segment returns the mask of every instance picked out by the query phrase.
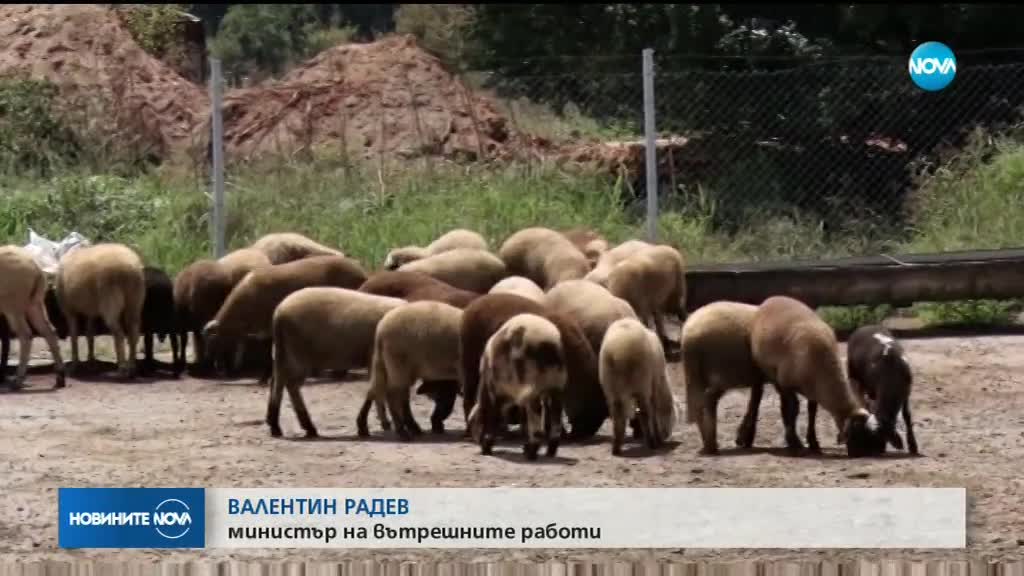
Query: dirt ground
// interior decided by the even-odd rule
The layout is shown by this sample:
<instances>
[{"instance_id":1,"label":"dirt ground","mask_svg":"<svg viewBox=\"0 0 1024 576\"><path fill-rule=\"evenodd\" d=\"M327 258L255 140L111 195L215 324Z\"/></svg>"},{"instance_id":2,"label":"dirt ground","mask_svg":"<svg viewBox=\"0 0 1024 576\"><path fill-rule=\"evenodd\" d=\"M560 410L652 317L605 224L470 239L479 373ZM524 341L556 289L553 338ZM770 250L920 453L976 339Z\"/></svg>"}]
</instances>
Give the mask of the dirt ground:
<instances>
[{"instance_id":1,"label":"dirt ground","mask_svg":"<svg viewBox=\"0 0 1024 576\"><path fill-rule=\"evenodd\" d=\"M1024 355L1019 353L1024 336L906 341L917 379L913 398L916 429L923 456L915 459L898 454L875 460L850 461L833 442L835 427L829 418L819 418L819 434L827 452L823 458L794 458L781 454L782 430L775 392L766 391L755 450L744 454L731 449L732 438L745 406L746 393L731 393L722 402L719 434L725 452L719 457L698 457L699 436L693 425L678 424L671 447L655 454L631 445L624 458L611 457L608 423L593 444L563 446L556 463L526 463L517 444L500 445L491 457L480 456L478 448L462 438L461 409L448 420L449 434L404 445L380 429L371 413L372 439L356 438L354 420L367 385L365 380L308 382L303 391L324 440L304 442L287 398L282 408L283 439L271 439L263 422L268 391L252 381L148 380L133 384L99 380L71 380L69 389L51 393L52 375L32 375L30 393L0 395L0 474L4 487L0 505L0 561L93 559L109 561L266 560L300 559L315 562L371 560L462 562L487 561L751 561L970 560L974 561L1017 560L1024 549L1024 489L1020 475L1024 452ZM370 550L207 550L199 552L103 550L64 551L57 548L57 487L66 486L339 487L384 486L765 486L967 486L969 507L967 551L608 550L588 551L397 550L387 554ZM414 398L415 415L429 432L429 400ZM682 373L679 365L672 365L673 383L682 399Z\"/></svg>"}]
</instances>

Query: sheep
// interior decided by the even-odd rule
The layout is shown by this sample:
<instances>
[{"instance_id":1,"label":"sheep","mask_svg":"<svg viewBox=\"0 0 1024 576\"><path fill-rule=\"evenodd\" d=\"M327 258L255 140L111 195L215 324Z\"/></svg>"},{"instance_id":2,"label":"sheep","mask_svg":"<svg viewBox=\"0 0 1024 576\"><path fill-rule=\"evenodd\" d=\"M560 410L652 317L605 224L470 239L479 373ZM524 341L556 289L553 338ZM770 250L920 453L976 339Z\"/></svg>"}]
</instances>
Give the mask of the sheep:
<instances>
[{"instance_id":1,"label":"sheep","mask_svg":"<svg viewBox=\"0 0 1024 576\"><path fill-rule=\"evenodd\" d=\"M579 323L594 350L599 352L606 330L614 321L627 317L639 320L640 319L628 302L615 296L599 285L585 280L571 280L559 284L547 292L544 302L554 311L575 318Z\"/></svg>"},{"instance_id":2,"label":"sheep","mask_svg":"<svg viewBox=\"0 0 1024 576\"><path fill-rule=\"evenodd\" d=\"M214 318L232 290L231 273L219 262L208 259L201 259L190 264L176 275L173 288L173 296L178 317L179 339L179 351L174 361L175 372L180 374L186 363L186 354L189 331L193 334L196 365L202 372L217 366L216 356L223 362L224 354L208 354L202 331L206 324Z\"/></svg>"},{"instance_id":3,"label":"sheep","mask_svg":"<svg viewBox=\"0 0 1024 576\"><path fill-rule=\"evenodd\" d=\"M203 336L209 349L216 350L226 344L235 344L247 336L266 341L270 336L274 309L290 294L304 288L318 286L355 290L367 280L366 272L358 262L350 258L338 256L311 256L299 260L254 270L246 275L240 283L233 288L213 319L207 322L203 329ZM265 373L260 382L264 383L270 375Z\"/></svg>"},{"instance_id":4,"label":"sheep","mask_svg":"<svg viewBox=\"0 0 1024 576\"><path fill-rule=\"evenodd\" d=\"M659 338L638 320L626 317L615 321L609 326L599 353L599 379L614 423L613 455L621 456L626 424L639 407L638 428L648 447L652 449L658 448L671 436L675 423L675 401L668 381L665 355Z\"/></svg>"},{"instance_id":5,"label":"sheep","mask_svg":"<svg viewBox=\"0 0 1024 576\"><path fill-rule=\"evenodd\" d=\"M560 282L583 278L590 270L590 265L584 253L562 234L554 230L540 227L533 227L520 230L507 238L500 248L499 255L508 268L509 275L520 275L529 278L544 290L548 290Z\"/></svg>"},{"instance_id":6,"label":"sheep","mask_svg":"<svg viewBox=\"0 0 1024 576\"><path fill-rule=\"evenodd\" d=\"M562 234L580 250L586 257L592 269L595 266L601 255L608 251L609 245L606 239L598 233L592 230L585 228L573 228L568 230L562 231Z\"/></svg>"},{"instance_id":7,"label":"sheep","mask_svg":"<svg viewBox=\"0 0 1024 576\"><path fill-rule=\"evenodd\" d=\"M903 442L895 427L897 416L901 412L906 428L909 454L918 454L918 447L914 434L909 399L913 382L912 371L906 358L904 349L889 330L880 325L866 325L855 330L847 339L847 369L850 382L857 395L870 401L872 413L877 415L882 435L888 438L890 443L898 449L903 450Z\"/></svg>"},{"instance_id":8,"label":"sheep","mask_svg":"<svg viewBox=\"0 0 1024 576\"><path fill-rule=\"evenodd\" d=\"M141 315L141 325L144 338L144 371L149 372L155 368L153 344L154 336L161 342L169 338L172 350L172 359L178 357L179 337L178 319L175 308L174 289L172 281L162 269L146 265L143 270L145 283L145 295ZM175 376L181 374L175 369Z\"/></svg>"},{"instance_id":9,"label":"sheep","mask_svg":"<svg viewBox=\"0 0 1024 576\"><path fill-rule=\"evenodd\" d=\"M233 251L218 259L218 262L225 267L230 278L232 287L238 284L244 277L249 272L255 269L266 267L273 265L270 259L265 252L252 248L242 248Z\"/></svg>"},{"instance_id":10,"label":"sheep","mask_svg":"<svg viewBox=\"0 0 1024 576\"><path fill-rule=\"evenodd\" d=\"M752 357L750 342L750 333L757 306L740 302L718 301L700 307L690 315L682 326L680 340L686 390L686 418L688 422L696 424L702 439L701 455L718 454L717 429L717 408L720 398L731 389L751 388L749 406L736 435L736 445L746 449L752 447L756 429L757 412L761 399L764 380Z\"/></svg>"},{"instance_id":11,"label":"sheep","mask_svg":"<svg viewBox=\"0 0 1024 576\"><path fill-rule=\"evenodd\" d=\"M386 313L406 304L406 300L368 294L349 289L327 286L300 288L284 297L273 312L272 321L273 347L273 373L266 419L272 437L280 437L282 433L279 421L283 391L287 390L298 420L307 437L318 437L318 432L310 416L299 388L313 369L347 370L354 367L365 367L370 365L377 326ZM383 427L388 428L386 415L379 411L378 416Z\"/></svg>"},{"instance_id":12,"label":"sheep","mask_svg":"<svg viewBox=\"0 0 1024 576\"><path fill-rule=\"evenodd\" d=\"M79 315L86 317L87 340L90 358L94 357L95 317L102 318L113 336L119 375L132 380L136 374L136 354L146 287L143 261L131 247L114 243L102 243L80 248L64 256L57 277L57 296L68 325L71 342L72 372L77 372L79 368L78 342L79 328Z\"/></svg>"},{"instance_id":13,"label":"sheep","mask_svg":"<svg viewBox=\"0 0 1024 576\"><path fill-rule=\"evenodd\" d=\"M495 284L507 275L505 263L492 253L484 250L457 248L405 264L398 268L398 271L419 272L433 277L459 289L480 293L485 293Z\"/></svg>"},{"instance_id":14,"label":"sheep","mask_svg":"<svg viewBox=\"0 0 1024 576\"><path fill-rule=\"evenodd\" d=\"M395 249L389 252L385 259L383 266L384 270L396 270L404 264L458 248L466 249L489 250L489 244L479 233L462 228L452 230L444 234L425 247L411 245Z\"/></svg>"},{"instance_id":15,"label":"sheep","mask_svg":"<svg viewBox=\"0 0 1024 576\"><path fill-rule=\"evenodd\" d=\"M44 305L48 319L57 337L58 341L67 337L67 326L57 300L55 288L48 285L44 299ZM4 381L9 361L11 332L4 316L0 313L0 384ZM32 331L33 337L43 337L43 334L34 329Z\"/></svg>"},{"instance_id":16,"label":"sheep","mask_svg":"<svg viewBox=\"0 0 1024 576\"><path fill-rule=\"evenodd\" d=\"M886 438L880 433L878 421L854 394L840 359L838 344L834 331L807 305L790 297L774 296L767 299L759 306L751 325L751 350L754 361L766 379L774 384L780 395L787 448L799 451L803 446L796 432L796 420L799 413L799 392L812 402L819 403L832 415L837 427L845 437L848 455L854 457L881 454L885 451ZM807 437L810 450L820 451L813 422L809 416Z\"/></svg>"},{"instance_id":17,"label":"sheep","mask_svg":"<svg viewBox=\"0 0 1024 576\"><path fill-rule=\"evenodd\" d=\"M501 408L507 403L524 410L526 428L524 454L528 461L537 459L541 439L546 435L548 458L556 455L561 434L562 398L567 387L568 369L559 328L538 314L518 314L506 321L497 332L488 339L479 365L480 383L476 408L481 426L480 443L482 455L492 454Z\"/></svg>"},{"instance_id":18,"label":"sheep","mask_svg":"<svg viewBox=\"0 0 1024 576\"><path fill-rule=\"evenodd\" d=\"M443 302L461 309L465 308L472 301L481 296L479 293L463 290L421 272L399 271L382 271L374 274L359 287L359 291L366 293L405 299L410 302L425 300Z\"/></svg>"},{"instance_id":19,"label":"sheep","mask_svg":"<svg viewBox=\"0 0 1024 576\"><path fill-rule=\"evenodd\" d=\"M250 247L265 254L273 265L284 264L312 256L332 256L341 257L345 256L341 251L323 245L307 237L297 233L287 232L267 234L255 241Z\"/></svg>"},{"instance_id":20,"label":"sheep","mask_svg":"<svg viewBox=\"0 0 1024 576\"><path fill-rule=\"evenodd\" d=\"M370 389L357 423L360 437L369 435L366 419L370 400L375 399L378 404L378 412L382 411L381 404L386 400L397 433L402 440L411 440L413 435L422 433L410 411L410 392L417 379L434 382L449 381L454 391L458 378L460 332L463 313L461 309L442 302L420 301L401 306L386 313L377 325L371 367ZM450 413L451 407L437 404L431 420L433 433L444 433L443 420L445 409Z\"/></svg>"},{"instance_id":21,"label":"sheep","mask_svg":"<svg viewBox=\"0 0 1024 576\"><path fill-rule=\"evenodd\" d=\"M597 261L595 266L583 278L589 281L594 282L602 286L607 287L608 279L612 269L631 256L642 251L655 246L656 245L640 240L633 240L626 241L603 253Z\"/></svg>"},{"instance_id":22,"label":"sheep","mask_svg":"<svg viewBox=\"0 0 1024 576\"><path fill-rule=\"evenodd\" d=\"M489 290L489 294L496 294L503 293L516 294L540 303L544 303L545 294L543 290L533 281L523 276L511 276L502 280L496 284Z\"/></svg>"},{"instance_id":23,"label":"sheep","mask_svg":"<svg viewBox=\"0 0 1024 576\"><path fill-rule=\"evenodd\" d=\"M461 328L459 381L463 397L463 411L468 433L471 428L469 417L476 403L480 379L479 365L487 340L509 319L517 314L528 313L544 317L558 327L566 356L569 380L565 400L565 409L571 428L568 436L571 441L593 437L608 416L607 407L598 377L597 355L577 322L571 317L553 312L543 304L514 294L488 294L475 301L464 309Z\"/></svg>"},{"instance_id":24,"label":"sheep","mask_svg":"<svg viewBox=\"0 0 1024 576\"><path fill-rule=\"evenodd\" d=\"M667 337L662 314L674 314L681 322L685 321L686 280L684 259L677 249L664 245L650 246L633 254L614 267L608 275L607 288L610 293L627 301L639 317L648 325L653 326L663 345L666 349L675 344Z\"/></svg>"},{"instance_id":25,"label":"sheep","mask_svg":"<svg viewBox=\"0 0 1024 576\"><path fill-rule=\"evenodd\" d=\"M45 299L47 288L47 280L44 273L26 249L12 245L0 246L0 276L5 280L0 285L0 317L4 318L19 340L19 363L15 379L9 386L13 389L23 388L27 372L34 330L45 338L55 364L55 388L62 388L66 386L64 366L56 335L46 312ZM5 338L2 353L4 370L9 354L9 339ZM4 372L0 372L1 380Z\"/></svg>"}]
</instances>

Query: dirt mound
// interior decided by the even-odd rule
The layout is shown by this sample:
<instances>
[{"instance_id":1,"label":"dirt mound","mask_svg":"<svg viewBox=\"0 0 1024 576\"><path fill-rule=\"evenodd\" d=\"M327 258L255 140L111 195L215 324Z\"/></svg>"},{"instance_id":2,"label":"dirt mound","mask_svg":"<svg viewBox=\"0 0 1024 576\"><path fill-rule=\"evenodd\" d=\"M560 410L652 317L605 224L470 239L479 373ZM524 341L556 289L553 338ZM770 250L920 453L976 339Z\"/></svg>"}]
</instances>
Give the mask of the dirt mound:
<instances>
[{"instance_id":1,"label":"dirt mound","mask_svg":"<svg viewBox=\"0 0 1024 576\"><path fill-rule=\"evenodd\" d=\"M204 89L184 79L169 67L140 48L110 10L98 5L13 5L0 5L0 75L26 74L33 78L49 80L59 88L61 101L74 111L87 112L90 129L137 138L131 145L149 149L150 154L164 159L172 150L186 148L194 128L208 114L209 102Z\"/></svg>"},{"instance_id":2,"label":"dirt mound","mask_svg":"<svg viewBox=\"0 0 1024 576\"><path fill-rule=\"evenodd\" d=\"M381 152L387 156L412 157L425 154L469 159L500 156L512 141L509 124L488 99L472 93L444 68L440 60L418 47L412 36L394 36L372 43L342 45L326 50L281 79L250 88L231 90L225 96L224 124L226 153L233 158L249 158L268 152L292 152L323 145L335 146L359 157L370 158Z\"/></svg>"}]
</instances>

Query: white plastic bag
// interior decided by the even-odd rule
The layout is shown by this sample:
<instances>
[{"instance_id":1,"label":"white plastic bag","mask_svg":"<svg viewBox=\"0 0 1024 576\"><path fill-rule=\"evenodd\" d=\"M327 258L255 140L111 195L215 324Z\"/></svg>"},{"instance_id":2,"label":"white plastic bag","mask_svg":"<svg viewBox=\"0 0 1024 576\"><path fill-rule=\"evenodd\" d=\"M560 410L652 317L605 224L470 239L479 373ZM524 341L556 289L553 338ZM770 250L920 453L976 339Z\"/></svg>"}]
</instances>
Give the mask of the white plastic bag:
<instances>
[{"instance_id":1,"label":"white plastic bag","mask_svg":"<svg viewBox=\"0 0 1024 576\"><path fill-rule=\"evenodd\" d=\"M25 247L46 275L54 275L58 272L60 263L64 256L77 249L90 244L87 238L76 232L72 232L59 243L56 243L35 233L33 229L29 229L29 243Z\"/></svg>"}]
</instances>

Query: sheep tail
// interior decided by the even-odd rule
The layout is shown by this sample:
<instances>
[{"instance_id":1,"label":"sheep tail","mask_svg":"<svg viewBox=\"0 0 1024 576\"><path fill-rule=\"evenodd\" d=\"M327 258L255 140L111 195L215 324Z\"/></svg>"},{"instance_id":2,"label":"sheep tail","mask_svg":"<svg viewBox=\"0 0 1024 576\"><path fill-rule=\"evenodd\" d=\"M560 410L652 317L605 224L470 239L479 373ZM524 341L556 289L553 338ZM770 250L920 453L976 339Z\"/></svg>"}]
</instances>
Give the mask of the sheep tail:
<instances>
[{"instance_id":1,"label":"sheep tail","mask_svg":"<svg viewBox=\"0 0 1024 576\"><path fill-rule=\"evenodd\" d=\"M706 382L704 382L700 362L700 355L683 344L683 363L686 391L686 418L688 423L700 423L704 403Z\"/></svg>"},{"instance_id":2,"label":"sheep tail","mask_svg":"<svg viewBox=\"0 0 1024 576\"><path fill-rule=\"evenodd\" d=\"M379 330L375 336L373 353L371 362L370 385L370 391L378 401L389 388L386 365L383 352L383 339Z\"/></svg>"}]
</instances>

